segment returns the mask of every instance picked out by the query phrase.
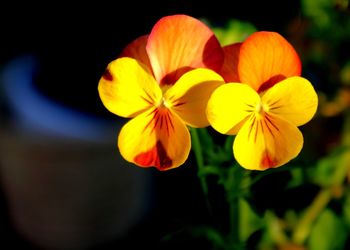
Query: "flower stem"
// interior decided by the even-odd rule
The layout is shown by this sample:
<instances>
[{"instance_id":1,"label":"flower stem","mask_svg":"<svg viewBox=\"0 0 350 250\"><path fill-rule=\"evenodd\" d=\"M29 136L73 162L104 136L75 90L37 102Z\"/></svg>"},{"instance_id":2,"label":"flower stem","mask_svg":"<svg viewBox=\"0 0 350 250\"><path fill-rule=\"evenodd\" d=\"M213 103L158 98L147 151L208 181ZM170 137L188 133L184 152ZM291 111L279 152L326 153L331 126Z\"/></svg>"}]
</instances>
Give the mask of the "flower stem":
<instances>
[{"instance_id":1,"label":"flower stem","mask_svg":"<svg viewBox=\"0 0 350 250\"><path fill-rule=\"evenodd\" d=\"M203 170L204 166L204 160L202 152L202 149L199 136L197 130L194 128L191 129L192 147L193 151L195 156L198 168L198 173ZM206 181L205 175L201 174L199 174L200 181L201 183L202 189L206 197L208 194L208 189Z\"/></svg>"},{"instance_id":2,"label":"flower stem","mask_svg":"<svg viewBox=\"0 0 350 250\"><path fill-rule=\"evenodd\" d=\"M225 246L219 246L225 249L233 250L240 249L242 246L240 238L240 224L239 201L241 196L240 191L242 184L244 174L241 168L238 165L228 168L226 173L225 168L220 169L216 166L209 166L205 165L202 146L203 140L198 132L196 128L191 128L192 149L194 153L196 159L198 170L198 177L200 181L203 193L204 193L209 214L212 218L212 210L208 195L209 195L208 185L206 177L208 173L215 173L219 178L219 182L224 188L227 202L228 206L229 220L229 230L227 236L226 234Z\"/></svg>"},{"instance_id":3,"label":"flower stem","mask_svg":"<svg viewBox=\"0 0 350 250\"><path fill-rule=\"evenodd\" d=\"M238 197L235 198L230 200L229 205L230 212L229 210L230 216L230 238L233 246L238 246L240 241L239 236L239 206L238 201L239 203Z\"/></svg>"},{"instance_id":4,"label":"flower stem","mask_svg":"<svg viewBox=\"0 0 350 250\"><path fill-rule=\"evenodd\" d=\"M206 177L204 174L203 175L205 166L204 163L203 152L199 136L196 128L191 128L192 149L194 153L196 159L198 170L198 177L200 181L202 190L204 194L208 211L211 216L212 212L212 211L208 196L208 187L206 179Z\"/></svg>"},{"instance_id":5,"label":"flower stem","mask_svg":"<svg viewBox=\"0 0 350 250\"><path fill-rule=\"evenodd\" d=\"M229 205L230 227L229 236L229 241L231 246L230 249L239 249L241 244L240 243L240 232L239 227L240 223L239 219L240 215L239 206L239 189L241 184L242 178L242 171L236 166L229 169L225 187L225 191L227 196L227 200Z\"/></svg>"},{"instance_id":6,"label":"flower stem","mask_svg":"<svg viewBox=\"0 0 350 250\"><path fill-rule=\"evenodd\" d=\"M307 209L304 214L299 221L296 227L292 236L292 238L293 242L299 244L303 244L304 242L307 238L310 232L312 225L312 224L321 211L326 207L329 202L331 198L331 194L330 189L326 188L328 189L322 189L317 195L311 204Z\"/></svg>"}]
</instances>

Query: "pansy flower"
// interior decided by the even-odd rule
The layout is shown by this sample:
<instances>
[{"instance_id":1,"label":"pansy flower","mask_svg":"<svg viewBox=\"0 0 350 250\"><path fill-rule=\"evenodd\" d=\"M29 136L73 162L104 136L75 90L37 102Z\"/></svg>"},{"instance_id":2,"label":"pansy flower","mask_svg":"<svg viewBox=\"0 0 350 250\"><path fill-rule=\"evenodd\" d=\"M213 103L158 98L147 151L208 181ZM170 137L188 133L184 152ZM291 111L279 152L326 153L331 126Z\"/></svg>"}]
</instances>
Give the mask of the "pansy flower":
<instances>
[{"instance_id":1,"label":"pansy flower","mask_svg":"<svg viewBox=\"0 0 350 250\"><path fill-rule=\"evenodd\" d=\"M188 157L191 146L190 134L187 126L196 127L204 127L209 125L205 112L206 104L213 90L224 82L221 76L217 73L221 68L224 56L223 50L213 33L205 24L194 18L186 15L173 15L161 18L154 26L149 35L141 36L128 45L123 51L120 57L109 63L99 82L98 89L100 97L105 107L111 112L121 117L132 118L122 128L118 137L118 145L121 155L128 161L142 167L155 167L160 170L168 170L182 165Z\"/></svg>"},{"instance_id":2,"label":"pansy flower","mask_svg":"<svg viewBox=\"0 0 350 250\"><path fill-rule=\"evenodd\" d=\"M242 167L252 170L263 170L278 167L288 162L299 154L303 145L303 136L298 127L310 121L316 112L318 103L317 95L311 83L301 76L301 62L296 52L290 43L279 34L274 32L260 31L252 34L242 43L233 44L224 48L226 54L222 74L227 84L222 85L215 90L208 102L207 111L208 119L213 128L223 134L236 135L233 146L233 152L236 160Z\"/></svg>"}]
</instances>

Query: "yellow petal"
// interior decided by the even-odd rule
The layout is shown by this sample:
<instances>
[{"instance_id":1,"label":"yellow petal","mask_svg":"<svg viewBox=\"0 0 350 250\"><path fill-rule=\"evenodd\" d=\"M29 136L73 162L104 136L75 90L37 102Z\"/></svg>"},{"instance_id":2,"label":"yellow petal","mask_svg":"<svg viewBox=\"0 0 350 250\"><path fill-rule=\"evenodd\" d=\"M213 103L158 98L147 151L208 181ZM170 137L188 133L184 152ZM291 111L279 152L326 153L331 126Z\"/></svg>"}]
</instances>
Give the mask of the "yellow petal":
<instances>
[{"instance_id":1,"label":"yellow petal","mask_svg":"<svg viewBox=\"0 0 350 250\"><path fill-rule=\"evenodd\" d=\"M110 112L123 117L133 117L139 113L151 107L156 103L159 103L162 97L161 89L150 72L145 65L134 59L125 57L114 60L109 64L105 72L99 82L98 89L100 97L104 105Z\"/></svg>"},{"instance_id":2,"label":"yellow petal","mask_svg":"<svg viewBox=\"0 0 350 250\"><path fill-rule=\"evenodd\" d=\"M164 97L170 108L174 111L189 125L193 127L204 127L209 125L206 115L206 106L209 98L213 91L219 86L225 82L222 77L213 71L208 69L196 69L190 71L185 74L165 93Z\"/></svg>"},{"instance_id":3,"label":"yellow petal","mask_svg":"<svg viewBox=\"0 0 350 250\"><path fill-rule=\"evenodd\" d=\"M243 167L250 170L266 170L266 169L278 167L285 164L298 155L302 148L303 142L303 136L296 126L276 116L271 115L267 115L263 118L259 119L252 115L242 127L239 131L235 139L233 147L234 155L238 163Z\"/></svg>"},{"instance_id":4,"label":"yellow petal","mask_svg":"<svg viewBox=\"0 0 350 250\"><path fill-rule=\"evenodd\" d=\"M208 102L207 109L207 117L212 127L219 132L223 134L236 134L241 125L243 121L254 111L257 104L260 103L260 96L249 86L245 84L237 83L230 83L219 86L213 93Z\"/></svg>"},{"instance_id":5,"label":"yellow petal","mask_svg":"<svg viewBox=\"0 0 350 250\"><path fill-rule=\"evenodd\" d=\"M191 144L189 131L185 125L176 115L165 108L154 108L142 113L131 120L123 126L118 137L118 146L121 154L126 160L135 164L141 167L155 167L160 170L168 170L182 165L188 157L190 150Z\"/></svg>"},{"instance_id":6,"label":"yellow petal","mask_svg":"<svg viewBox=\"0 0 350 250\"><path fill-rule=\"evenodd\" d=\"M316 93L313 87L309 81L304 78L300 77L290 77L280 82L269 89L267 91L262 98L263 102L267 104L269 108L269 112L277 115L287 120L297 126L303 125L312 119L317 109L318 103L318 98Z\"/></svg>"}]
</instances>

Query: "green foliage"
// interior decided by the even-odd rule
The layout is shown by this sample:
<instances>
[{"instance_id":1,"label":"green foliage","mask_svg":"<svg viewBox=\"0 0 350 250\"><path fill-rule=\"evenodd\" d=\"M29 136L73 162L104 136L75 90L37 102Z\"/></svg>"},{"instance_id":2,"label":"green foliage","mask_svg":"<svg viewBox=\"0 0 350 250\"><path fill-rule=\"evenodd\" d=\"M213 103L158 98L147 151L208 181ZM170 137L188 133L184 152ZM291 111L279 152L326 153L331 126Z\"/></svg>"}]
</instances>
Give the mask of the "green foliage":
<instances>
[{"instance_id":1,"label":"green foliage","mask_svg":"<svg viewBox=\"0 0 350 250\"><path fill-rule=\"evenodd\" d=\"M350 191L348 188L347 191L348 191L344 200L342 211L343 209L343 212L344 222L346 223L348 231L350 231Z\"/></svg>"},{"instance_id":2,"label":"green foliage","mask_svg":"<svg viewBox=\"0 0 350 250\"><path fill-rule=\"evenodd\" d=\"M350 86L350 60L348 60L342 68L340 72L340 79L342 83L343 84L349 86Z\"/></svg>"},{"instance_id":3,"label":"green foliage","mask_svg":"<svg viewBox=\"0 0 350 250\"><path fill-rule=\"evenodd\" d=\"M263 219L258 216L251 207L251 206L245 199L241 198L239 201L240 219L239 223L240 233L240 238L242 242L246 242L251 235L258 230L262 228L264 224Z\"/></svg>"},{"instance_id":4,"label":"green foliage","mask_svg":"<svg viewBox=\"0 0 350 250\"><path fill-rule=\"evenodd\" d=\"M344 223L333 211L329 209L325 209L320 215L316 221L311 232L308 242L309 250L331 250L344 249L345 241L347 236L347 232L346 227Z\"/></svg>"},{"instance_id":5,"label":"green foliage","mask_svg":"<svg viewBox=\"0 0 350 250\"><path fill-rule=\"evenodd\" d=\"M222 233L212 227L211 227L201 226L203 227L198 227L192 228L192 234L194 237L203 238L207 239L212 244L214 248L213 250L218 249L225 249L225 240Z\"/></svg>"},{"instance_id":6,"label":"green foliage","mask_svg":"<svg viewBox=\"0 0 350 250\"><path fill-rule=\"evenodd\" d=\"M313 27L309 30L311 35L320 39L325 39L330 42L336 43L343 40L349 39L350 35L350 20L348 11L349 5L349 0L301 0L303 14L310 19Z\"/></svg>"},{"instance_id":7,"label":"green foliage","mask_svg":"<svg viewBox=\"0 0 350 250\"><path fill-rule=\"evenodd\" d=\"M326 96L345 86L343 100L343 109L337 114L339 122L344 122L343 130L335 131L333 126L321 128L327 124L329 118L322 113L323 106L319 107L319 112L314 120L315 130L321 131L309 145L316 160L306 161L307 155L300 154L298 158L282 167L265 171L249 171L241 168L235 161L232 150L234 136L223 137L209 129L197 129L203 156L203 166L197 171L203 183L210 177L214 177L215 184L222 188L226 200L222 201L227 207L227 220L231 227L227 230L211 225L200 229L195 232L210 240L214 249L275 249L341 250L345 248L346 240L350 238L350 144L349 140L350 122L350 98L348 86L350 86L350 63L348 53L343 48L348 48L350 39L350 5L348 0L300 0L302 17L298 16L296 20L304 18L299 31L290 37L299 43L303 65L303 72L319 91L320 105L322 105L321 92ZM253 24L232 18L223 26L216 26L206 20L207 24L211 27L223 46L241 41L257 30ZM313 139L307 134L313 131L305 130L305 139ZM209 203L211 196L207 196Z\"/></svg>"},{"instance_id":8,"label":"green foliage","mask_svg":"<svg viewBox=\"0 0 350 250\"><path fill-rule=\"evenodd\" d=\"M212 31L214 32L219 41L222 46L225 46L230 44L244 41L248 36L257 30L255 26L252 23L245 21L235 19L231 19L226 22L224 26L216 26L212 24L207 20L203 20L210 26L211 26Z\"/></svg>"},{"instance_id":9,"label":"green foliage","mask_svg":"<svg viewBox=\"0 0 350 250\"><path fill-rule=\"evenodd\" d=\"M310 168L309 171L309 175L312 181L319 185L324 187L328 187L334 184L334 178L336 172L339 171L339 166L340 160L344 155L344 154L349 152L349 147L345 146L342 146L337 148L332 152L327 155L319 160L316 164L316 168Z\"/></svg>"}]
</instances>

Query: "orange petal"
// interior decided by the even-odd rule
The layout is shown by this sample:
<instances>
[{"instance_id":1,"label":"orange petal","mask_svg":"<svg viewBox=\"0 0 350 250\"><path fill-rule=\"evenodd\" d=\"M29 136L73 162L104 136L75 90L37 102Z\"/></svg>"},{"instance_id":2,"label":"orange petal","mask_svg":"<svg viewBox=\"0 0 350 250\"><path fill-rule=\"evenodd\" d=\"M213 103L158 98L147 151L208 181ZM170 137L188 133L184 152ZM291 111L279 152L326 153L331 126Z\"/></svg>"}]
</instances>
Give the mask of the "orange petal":
<instances>
[{"instance_id":1,"label":"orange petal","mask_svg":"<svg viewBox=\"0 0 350 250\"><path fill-rule=\"evenodd\" d=\"M202 22L192 17L185 15L174 15L161 18L155 25L150 33L146 49L150 60L155 77L159 83L172 85L184 73L193 68L204 67L218 71L220 70L223 62L223 51L217 39L212 31Z\"/></svg>"},{"instance_id":2,"label":"orange petal","mask_svg":"<svg viewBox=\"0 0 350 250\"><path fill-rule=\"evenodd\" d=\"M298 155L302 148L303 144L303 136L297 127L291 123L276 116L272 115L266 115L262 118L258 118L254 115L252 115L238 132L233 145L234 155L238 163L244 168L252 170L266 170L266 169L278 167L285 164Z\"/></svg>"},{"instance_id":3,"label":"orange petal","mask_svg":"<svg viewBox=\"0 0 350 250\"><path fill-rule=\"evenodd\" d=\"M118 139L118 146L121 154L126 160L135 164L141 167L155 167L160 170L168 170L182 165L188 157L190 150L191 144L189 131L183 122L174 114L165 108L156 108L154 109L148 110L134 118L122 127Z\"/></svg>"},{"instance_id":4,"label":"orange petal","mask_svg":"<svg viewBox=\"0 0 350 250\"><path fill-rule=\"evenodd\" d=\"M225 82L240 82L238 74L238 61L240 48L242 44L243 43L237 43L229 45L228 45L224 47L223 48L225 56L223 65L220 73L223 78L224 78Z\"/></svg>"},{"instance_id":5,"label":"orange petal","mask_svg":"<svg viewBox=\"0 0 350 250\"><path fill-rule=\"evenodd\" d=\"M299 76L301 73L301 63L298 55L290 43L284 38L276 32L270 32L263 31L259 32L256 32L249 36L246 41L242 44L239 55L239 60L238 71L240 80L251 85L256 91L260 92L265 90L272 86L276 83L290 76Z\"/></svg>"},{"instance_id":6,"label":"orange petal","mask_svg":"<svg viewBox=\"0 0 350 250\"><path fill-rule=\"evenodd\" d=\"M144 35L136 39L126 46L119 57L131 57L144 64L150 69L151 69L151 67L149 59L146 50L146 46L148 38L148 35Z\"/></svg>"},{"instance_id":7,"label":"orange petal","mask_svg":"<svg viewBox=\"0 0 350 250\"><path fill-rule=\"evenodd\" d=\"M126 57L121 57L109 63L105 72L101 78L98 85L98 89L100 97L104 105L110 112L123 117L133 117L147 109L148 109L160 102L162 95L161 89L151 73L145 65L132 58Z\"/></svg>"}]
</instances>

